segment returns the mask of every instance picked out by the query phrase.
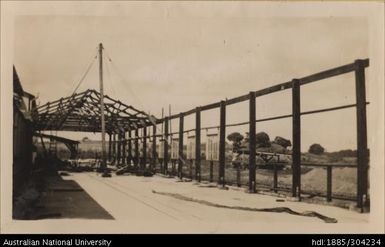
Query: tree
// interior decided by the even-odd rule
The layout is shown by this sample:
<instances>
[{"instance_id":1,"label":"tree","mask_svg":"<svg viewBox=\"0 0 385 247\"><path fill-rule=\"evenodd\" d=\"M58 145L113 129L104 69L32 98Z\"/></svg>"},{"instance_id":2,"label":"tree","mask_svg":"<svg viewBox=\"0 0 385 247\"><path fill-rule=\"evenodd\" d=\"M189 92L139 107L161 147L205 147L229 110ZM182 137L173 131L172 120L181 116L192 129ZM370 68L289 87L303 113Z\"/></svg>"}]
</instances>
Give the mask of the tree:
<instances>
[{"instance_id":1,"label":"tree","mask_svg":"<svg viewBox=\"0 0 385 247\"><path fill-rule=\"evenodd\" d=\"M228 140L232 142L233 148L234 151L240 148L241 144L241 142L244 138L245 137L238 132L234 132L230 134L227 137Z\"/></svg>"},{"instance_id":2,"label":"tree","mask_svg":"<svg viewBox=\"0 0 385 247\"><path fill-rule=\"evenodd\" d=\"M265 132L260 132L256 134L256 141L257 147L270 147L271 145L269 135Z\"/></svg>"},{"instance_id":3,"label":"tree","mask_svg":"<svg viewBox=\"0 0 385 247\"><path fill-rule=\"evenodd\" d=\"M313 144L309 147L309 151L307 152L314 154L319 155L324 153L325 149L319 144Z\"/></svg>"}]
</instances>

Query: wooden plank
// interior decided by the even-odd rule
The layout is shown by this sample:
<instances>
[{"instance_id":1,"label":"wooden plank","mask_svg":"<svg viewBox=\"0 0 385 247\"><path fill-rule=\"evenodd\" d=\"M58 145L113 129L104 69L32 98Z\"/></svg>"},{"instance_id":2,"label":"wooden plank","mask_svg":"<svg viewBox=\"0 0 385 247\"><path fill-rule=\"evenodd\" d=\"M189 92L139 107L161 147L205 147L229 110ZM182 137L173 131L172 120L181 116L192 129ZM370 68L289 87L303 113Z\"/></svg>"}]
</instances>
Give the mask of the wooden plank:
<instances>
[{"instance_id":1,"label":"wooden plank","mask_svg":"<svg viewBox=\"0 0 385 247\"><path fill-rule=\"evenodd\" d=\"M245 95L244 95L233 98L226 100L226 106L238 103L249 100L249 96L251 95L247 94Z\"/></svg>"},{"instance_id":2,"label":"wooden plank","mask_svg":"<svg viewBox=\"0 0 385 247\"><path fill-rule=\"evenodd\" d=\"M366 97L365 74L365 67L368 65L365 60L356 60L355 64L356 68L355 74L356 96L356 102L357 106L356 110L357 122L357 183L357 205L363 212L363 208L366 206L368 199L368 172L369 154L367 144L367 127L366 104Z\"/></svg>"},{"instance_id":3,"label":"wooden plank","mask_svg":"<svg viewBox=\"0 0 385 247\"><path fill-rule=\"evenodd\" d=\"M214 102L216 103L212 103L201 107L200 110L203 111L214 109L220 107L220 102Z\"/></svg>"},{"instance_id":4,"label":"wooden plank","mask_svg":"<svg viewBox=\"0 0 385 247\"><path fill-rule=\"evenodd\" d=\"M220 120L219 149L219 176L218 181L220 185L225 186L225 144L226 124L226 105L225 101L221 101L220 108Z\"/></svg>"},{"instance_id":5,"label":"wooden plank","mask_svg":"<svg viewBox=\"0 0 385 247\"><path fill-rule=\"evenodd\" d=\"M179 118L179 144L178 151L179 155L178 164L178 175L181 180L183 177L183 171L182 173L183 168L184 158L183 154L183 150L184 140L183 141L184 135L183 131L184 129L184 117L183 113L180 113Z\"/></svg>"},{"instance_id":6,"label":"wooden plank","mask_svg":"<svg viewBox=\"0 0 385 247\"><path fill-rule=\"evenodd\" d=\"M249 103L249 192L251 193L255 193L256 191L256 101L255 92L250 92Z\"/></svg>"},{"instance_id":7,"label":"wooden plank","mask_svg":"<svg viewBox=\"0 0 385 247\"><path fill-rule=\"evenodd\" d=\"M300 186L301 182L300 178L301 174L301 130L300 97L300 80L296 79L292 79L292 113L293 117L292 119L293 137L292 160L292 196L300 198L300 194L301 190Z\"/></svg>"},{"instance_id":8,"label":"wooden plank","mask_svg":"<svg viewBox=\"0 0 385 247\"><path fill-rule=\"evenodd\" d=\"M197 107L196 110L196 124L195 129L196 127L195 142L195 177L198 182L202 181L201 180L201 112L199 107Z\"/></svg>"}]
</instances>

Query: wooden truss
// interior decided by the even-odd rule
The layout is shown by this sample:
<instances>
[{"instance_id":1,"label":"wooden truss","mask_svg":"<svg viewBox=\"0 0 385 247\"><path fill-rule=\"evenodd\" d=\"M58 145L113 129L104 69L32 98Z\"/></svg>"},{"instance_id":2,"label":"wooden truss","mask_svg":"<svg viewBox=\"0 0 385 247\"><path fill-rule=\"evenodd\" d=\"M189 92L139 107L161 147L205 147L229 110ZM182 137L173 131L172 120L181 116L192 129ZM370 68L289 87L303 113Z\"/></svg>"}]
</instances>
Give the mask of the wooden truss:
<instances>
[{"instance_id":1,"label":"wooden truss","mask_svg":"<svg viewBox=\"0 0 385 247\"><path fill-rule=\"evenodd\" d=\"M47 131L49 130L64 131L101 132L100 93L92 89L83 92L75 94L71 96L47 103L37 108L37 112L33 115L35 126L34 124L35 131ZM104 110L106 126L106 132L110 134L119 132L132 130L151 125L156 122L155 116L150 116L144 112L113 99L106 95L104 97Z\"/></svg>"}]
</instances>

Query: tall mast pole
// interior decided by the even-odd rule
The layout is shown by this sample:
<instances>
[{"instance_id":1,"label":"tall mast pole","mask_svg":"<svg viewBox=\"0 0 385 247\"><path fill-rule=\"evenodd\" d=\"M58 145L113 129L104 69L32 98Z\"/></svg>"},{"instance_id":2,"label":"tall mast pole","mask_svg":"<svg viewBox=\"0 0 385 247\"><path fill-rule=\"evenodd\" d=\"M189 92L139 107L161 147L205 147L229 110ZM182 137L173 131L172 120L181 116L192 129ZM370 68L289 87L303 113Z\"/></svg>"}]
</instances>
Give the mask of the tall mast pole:
<instances>
[{"instance_id":1,"label":"tall mast pole","mask_svg":"<svg viewBox=\"0 0 385 247\"><path fill-rule=\"evenodd\" d=\"M102 149L101 166L102 172L106 172L106 155L105 136L105 125L104 106L104 100L103 81L103 46L101 42L99 45L99 72L100 92L100 103L101 121L102 141Z\"/></svg>"}]
</instances>

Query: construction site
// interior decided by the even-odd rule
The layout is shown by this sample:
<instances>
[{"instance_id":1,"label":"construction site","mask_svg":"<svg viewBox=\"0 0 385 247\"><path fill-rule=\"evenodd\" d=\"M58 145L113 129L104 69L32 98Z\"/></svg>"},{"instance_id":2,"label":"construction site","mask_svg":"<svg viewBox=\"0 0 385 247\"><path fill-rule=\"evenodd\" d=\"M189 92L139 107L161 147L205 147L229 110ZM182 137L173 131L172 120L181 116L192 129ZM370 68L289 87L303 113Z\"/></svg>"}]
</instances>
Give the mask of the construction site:
<instances>
[{"instance_id":1,"label":"construction site","mask_svg":"<svg viewBox=\"0 0 385 247\"><path fill-rule=\"evenodd\" d=\"M367 214L370 210L370 196L368 184L369 154L367 143L366 95L365 84L365 70L369 65L369 59L358 59L350 63L261 89L256 89L238 97L223 100L175 114L156 116L106 95L103 90L104 76L104 66L111 58L105 58L104 46L100 43L93 61L97 61L99 74L99 90L91 89L77 93L81 80L72 94L37 106L34 95L24 91L17 72L17 68L13 67L13 123L13 219L25 220L66 219L102 219L109 220L132 219L147 221L155 218L166 221L218 222L222 220L255 222L262 219L275 222L288 222L300 218L306 222L365 222ZM308 154L301 151L301 119L306 115L349 109L355 108L357 145L356 150L347 155L337 158L336 154L326 154L320 145L311 147ZM356 100L355 104L341 105L301 112L301 87L311 83L323 83L322 80L350 73L354 75ZM291 91L291 114L257 118L258 105L255 100L262 96ZM101 140L95 141L97 149L89 157L80 157L79 140L73 140L56 135L57 131L100 133ZM257 129L256 123L292 119L292 136L286 138L278 136L271 140L267 133ZM247 104L248 122L226 123L227 107L242 103ZM218 124L213 126L201 126L201 114L214 109L219 111ZM245 136L237 132L231 132L225 128L245 126L248 130ZM194 127L188 130L183 123L187 117L193 117ZM65 159L57 153L60 145L66 148L68 154ZM88 68L82 79L87 76ZM171 128L172 123L177 130Z\"/></svg>"}]
</instances>

